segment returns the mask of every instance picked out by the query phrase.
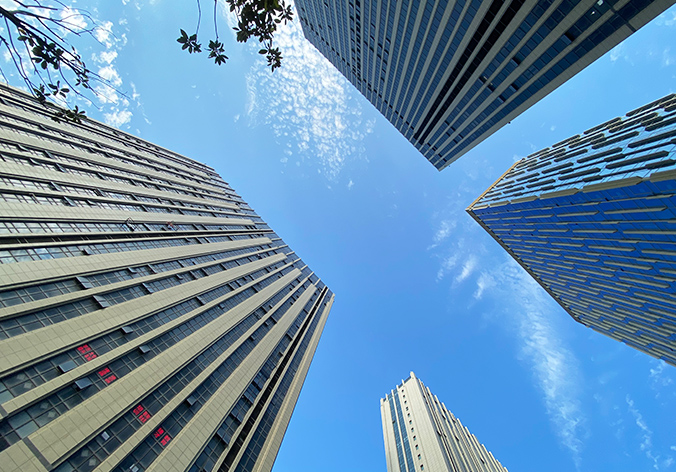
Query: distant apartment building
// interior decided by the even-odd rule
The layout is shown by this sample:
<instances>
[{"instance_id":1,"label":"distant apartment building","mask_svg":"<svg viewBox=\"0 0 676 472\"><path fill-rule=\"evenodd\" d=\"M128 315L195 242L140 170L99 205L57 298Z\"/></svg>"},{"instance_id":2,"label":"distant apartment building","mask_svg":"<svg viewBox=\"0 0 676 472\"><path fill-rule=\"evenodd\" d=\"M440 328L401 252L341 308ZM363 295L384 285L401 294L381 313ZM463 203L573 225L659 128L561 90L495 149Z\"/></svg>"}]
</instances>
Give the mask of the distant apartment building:
<instances>
[{"instance_id":1,"label":"distant apartment building","mask_svg":"<svg viewBox=\"0 0 676 472\"><path fill-rule=\"evenodd\" d=\"M519 160L466 210L575 320L601 333L676 366L676 95L670 95Z\"/></svg>"},{"instance_id":2,"label":"distant apartment building","mask_svg":"<svg viewBox=\"0 0 676 472\"><path fill-rule=\"evenodd\" d=\"M302 261L210 167L89 119L79 124L55 123L46 109L21 92L0 85L0 469L10 471L125 471L270 471L333 302L333 294Z\"/></svg>"},{"instance_id":3,"label":"distant apartment building","mask_svg":"<svg viewBox=\"0 0 676 472\"><path fill-rule=\"evenodd\" d=\"M306 38L440 171L509 122L672 5L674 0L449 0L296 0L296 6Z\"/></svg>"},{"instance_id":4,"label":"distant apartment building","mask_svg":"<svg viewBox=\"0 0 676 472\"><path fill-rule=\"evenodd\" d=\"M380 401L380 405L387 465L387 472L508 472L477 439L415 375L412 371L409 377L389 393Z\"/></svg>"}]
</instances>

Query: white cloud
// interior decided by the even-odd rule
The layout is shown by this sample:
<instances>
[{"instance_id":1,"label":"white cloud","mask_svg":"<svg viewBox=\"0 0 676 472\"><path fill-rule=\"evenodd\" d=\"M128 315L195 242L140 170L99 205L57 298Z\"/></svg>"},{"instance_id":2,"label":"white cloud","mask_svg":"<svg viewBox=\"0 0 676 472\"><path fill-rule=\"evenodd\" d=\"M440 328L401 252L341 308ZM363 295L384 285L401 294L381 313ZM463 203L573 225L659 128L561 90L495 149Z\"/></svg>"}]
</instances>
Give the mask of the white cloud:
<instances>
[{"instance_id":1,"label":"white cloud","mask_svg":"<svg viewBox=\"0 0 676 472\"><path fill-rule=\"evenodd\" d=\"M495 286L495 281L493 277L488 272L484 272L480 274L480 275L477 281L477 288L473 295L476 300L481 300L486 290L491 288Z\"/></svg>"},{"instance_id":2,"label":"white cloud","mask_svg":"<svg viewBox=\"0 0 676 472\"><path fill-rule=\"evenodd\" d=\"M99 75L106 80L110 82L113 86L118 87L122 85L122 80L119 75L116 69L112 65L108 65L99 69Z\"/></svg>"},{"instance_id":3,"label":"white cloud","mask_svg":"<svg viewBox=\"0 0 676 472\"><path fill-rule=\"evenodd\" d=\"M659 26L664 26L671 27L676 25L676 10L671 10L666 12L665 12L660 15L655 19L654 23Z\"/></svg>"},{"instance_id":4,"label":"white cloud","mask_svg":"<svg viewBox=\"0 0 676 472\"><path fill-rule=\"evenodd\" d=\"M352 190L350 189L354 186L354 182L350 179L347 185L348 190Z\"/></svg>"},{"instance_id":5,"label":"white cloud","mask_svg":"<svg viewBox=\"0 0 676 472\"><path fill-rule=\"evenodd\" d=\"M610 58L611 62L616 62L621 56L622 55L623 43L620 43L620 44L613 48L610 52Z\"/></svg>"},{"instance_id":6,"label":"white cloud","mask_svg":"<svg viewBox=\"0 0 676 472\"><path fill-rule=\"evenodd\" d=\"M438 247L433 255L439 257L441 261L437 274L437 282L453 272L455 283L464 282L464 286L452 288L466 293L467 283L476 275L476 288L470 303L479 302L488 308L484 317L487 321L502 324L514 335L518 346L518 357L531 370L536 388L541 392L545 409L561 444L570 451L574 464L579 470L584 442L588 435L587 418L583 412L580 399L584 381L579 368L579 361L567 345L559 321L563 315L563 321L573 323L543 289L510 257L503 255L497 261L488 257L487 250L482 243L485 233L465 212L466 204L476 197L475 192L461 184L456 195L449 199L449 205L442 217L434 216L439 222L432 237ZM462 228L463 237L456 237L455 224Z\"/></svg>"},{"instance_id":7,"label":"white cloud","mask_svg":"<svg viewBox=\"0 0 676 472\"><path fill-rule=\"evenodd\" d=\"M115 110L109 113L104 113L104 120L106 124L110 126L119 127L130 122L132 117L132 113L128 110L125 109L121 110Z\"/></svg>"},{"instance_id":8,"label":"white cloud","mask_svg":"<svg viewBox=\"0 0 676 472\"><path fill-rule=\"evenodd\" d=\"M439 281L444 278L445 275L456 266L458 259L458 254L454 253L443 259L441 266L438 271L436 279Z\"/></svg>"},{"instance_id":9,"label":"white cloud","mask_svg":"<svg viewBox=\"0 0 676 472\"><path fill-rule=\"evenodd\" d=\"M615 47L610 51L609 56L611 62L615 62L621 59L633 65L633 63L630 58L629 52L624 42L622 42Z\"/></svg>"},{"instance_id":10,"label":"white cloud","mask_svg":"<svg viewBox=\"0 0 676 472\"><path fill-rule=\"evenodd\" d=\"M114 24L110 21L99 21L93 32L94 38L106 48L102 51L91 55L93 60L99 67L97 73L106 83L95 84L94 88L99 104L103 106L102 111L105 123L118 127L130 123L132 115L130 99L137 108L142 108L140 97L133 82L129 84L132 90L130 97L121 92L124 82L117 69L116 62L120 51L126 44L127 39L125 34L117 36L113 30ZM150 123L145 116L145 122Z\"/></svg>"},{"instance_id":11,"label":"white cloud","mask_svg":"<svg viewBox=\"0 0 676 472\"><path fill-rule=\"evenodd\" d=\"M62 21L68 26L76 30L84 30L88 25L84 17L77 9L73 9L69 6L67 6L61 10L60 15Z\"/></svg>"},{"instance_id":12,"label":"white cloud","mask_svg":"<svg viewBox=\"0 0 676 472\"><path fill-rule=\"evenodd\" d=\"M652 366L649 370L649 374L648 378L650 387L654 394L654 398L662 403L676 399L676 392L673 387L676 383L672 370L665 361L654 359L651 362Z\"/></svg>"},{"instance_id":13,"label":"white cloud","mask_svg":"<svg viewBox=\"0 0 676 472\"><path fill-rule=\"evenodd\" d=\"M628 406L628 409L634 418L637 426L641 432L641 442L639 446L641 450L645 452L646 456L653 461L653 467L655 470L659 470L659 460L660 456L654 456L653 451L652 438L653 432L647 425L641 414L635 406L634 402L628 394L626 397L626 402Z\"/></svg>"},{"instance_id":14,"label":"white cloud","mask_svg":"<svg viewBox=\"0 0 676 472\"><path fill-rule=\"evenodd\" d=\"M668 367L665 361L661 360L654 360L655 367L650 369L650 373L649 375L651 382L651 384L654 388L659 387L665 387L674 383L673 379L670 374L671 374L671 369L665 372L665 368Z\"/></svg>"},{"instance_id":15,"label":"white cloud","mask_svg":"<svg viewBox=\"0 0 676 472\"><path fill-rule=\"evenodd\" d=\"M106 46L106 48L111 48L113 44L111 38L112 36L114 39L112 32L113 23L109 21L106 21L101 23L95 28L94 33L95 38Z\"/></svg>"},{"instance_id":16,"label":"white cloud","mask_svg":"<svg viewBox=\"0 0 676 472\"><path fill-rule=\"evenodd\" d=\"M97 61L103 63L107 64L110 64L117 58L118 54L116 51L104 51L100 53L100 55L94 60L99 60Z\"/></svg>"},{"instance_id":17,"label":"white cloud","mask_svg":"<svg viewBox=\"0 0 676 472\"><path fill-rule=\"evenodd\" d=\"M578 368L579 362L558 333L560 329L556 322L556 306L547 293L514 261L510 259L507 262L486 272L479 278L481 284L477 283L477 293L482 294L486 287L494 287L496 291L495 300L499 301L510 324L514 325L520 344L521 356L531 367L537 386L543 393L545 407L563 446L571 452L576 468L581 468L581 454L587 434L586 421L579 398L581 385L583 380Z\"/></svg>"},{"instance_id":18,"label":"white cloud","mask_svg":"<svg viewBox=\"0 0 676 472\"><path fill-rule=\"evenodd\" d=\"M435 246L440 243L446 240L450 235L452 231L456 226L457 224L455 220L443 220L440 225L433 237L434 245Z\"/></svg>"},{"instance_id":19,"label":"white cloud","mask_svg":"<svg viewBox=\"0 0 676 472\"><path fill-rule=\"evenodd\" d=\"M110 87L99 85L93 88L96 91L98 100L102 104L116 104L120 101L120 97L116 90Z\"/></svg>"},{"instance_id":20,"label":"white cloud","mask_svg":"<svg viewBox=\"0 0 676 472\"><path fill-rule=\"evenodd\" d=\"M465 261L462 267L461 273L457 275L454 281L457 284L462 282L468 278L474 271L477 265L478 261L475 255L470 255Z\"/></svg>"},{"instance_id":21,"label":"white cloud","mask_svg":"<svg viewBox=\"0 0 676 472\"><path fill-rule=\"evenodd\" d=\"M267 125L281 144L292 143L302 163L309 163L330 181L336 181L349 159L366 159L363 139L374 130L375 120L364 120L357 90L304 38L299 21L295 21L285 26L281 26L274 39L283 54L282 67L271 73L261 55L246 76L248 97L246 111L251 123ZM251 48L258 50L257 44Z\"/></svg>"}]
</instances>

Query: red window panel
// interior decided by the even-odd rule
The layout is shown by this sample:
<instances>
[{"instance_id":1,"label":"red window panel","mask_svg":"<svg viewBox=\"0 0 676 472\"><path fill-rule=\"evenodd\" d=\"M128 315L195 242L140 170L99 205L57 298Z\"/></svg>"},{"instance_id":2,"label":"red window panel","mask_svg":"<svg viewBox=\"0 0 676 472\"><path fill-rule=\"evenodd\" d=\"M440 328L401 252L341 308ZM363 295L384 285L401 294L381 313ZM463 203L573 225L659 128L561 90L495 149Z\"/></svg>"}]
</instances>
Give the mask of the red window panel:
<instances>
[{"instance_id":1,"label":"red window panel","mask_svg":"<svg viewBox=\"0 0 676 472\"><path fill-rule=\"evenodd\" d=\"M98 357L98 356L88 344L84 344L86 345L79 346L77 349L79 353L83 356L86 361L90 361Z\"/></svg>"},{"instance_id":2,"label":"red window panel","mask_svg":"<svg viewBox=\"0 0 676 472\"><path fill-rule=\"evenodd\" d=\"M78 351L83 354L92 350L88 343L77 348Z\"/></svg>"},{"instance_id":3,"label":"red window panel","mask_svg":"<svg viewBox=\"0 0 676 472\"><path fill-rule=\"evenodd\" d=\"M113 382L118 379L117 378L116 375L113 374L109 376L103 379L106 384L109 384Z\"/></svg>"},{"instance_id":4,"label":"red window panel","mask_svg":"<svg viewBox=\"0 0 676 472\"><path fill-rule=\"evenodd\" d=\"M167 434L165 434L163 438L160 440L160 444L164 447L165 446L170 442L172 438Z\"/></svg>"},{"instance_id":5,"label":"red window panel","mask_svg":"<svg viewBox=\"0 0 676 472\"><path fill-rule=\"evenodd\" d=\"M143 412L145 410L143 406L139 404L139 405L134 408L133 413L133 414L137 416Z\"/></svg>"},{"instance_id":6,"label":"red window panel","mask_svg":"<svg viewBox=\"0 0 676 472\"><path fill-rule=\"evenodd\" d=\"M157 429L154 434L154 438L157 439L161 437L165 432L165 430L161 427Z\"/></svg>"},{"instance_id":7,"label":"red window panel","mask_svg":"<svg viewBox=\"0 0 676 472\"><path fill-rule=\"evenodd\" d=\"M148 422L146 421L152 417L148 411L143 411L139 416L138 414L138 418L141 423L143 423Z\"/></svg>"},{"instance_id":8,"label":"red window panel","mask_svg":"<svg viewBox=\"0 0 676 472\"><path fill-rule=\"evenodd\" d=\"M113 382L117 379L116 375L111 372L110 368L106 367L99 371L98 370L98 375L103 378L104 382L107 384L109 384Z\"/></svg>"}]
</instances>

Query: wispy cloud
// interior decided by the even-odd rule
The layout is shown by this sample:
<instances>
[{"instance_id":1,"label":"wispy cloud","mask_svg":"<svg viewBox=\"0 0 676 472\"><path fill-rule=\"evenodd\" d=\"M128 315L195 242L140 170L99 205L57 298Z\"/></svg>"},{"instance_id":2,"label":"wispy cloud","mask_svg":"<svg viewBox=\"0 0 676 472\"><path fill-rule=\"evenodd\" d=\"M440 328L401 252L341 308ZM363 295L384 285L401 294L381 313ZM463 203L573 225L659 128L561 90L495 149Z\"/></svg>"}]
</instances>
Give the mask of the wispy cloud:
<instances>
[{"instance_id":1,"label":"wispy cloud","mask_svg":"<svg viewBox=\"0 0 676 472\"><path fill-rule=\"evenodd\" d=\"M663 50L662 55L662 65L663 67L667 67L672 65L676 63L676 56L672 55L669 47L667 47Z\"/></svg>"},{"instance_id":2,"label":"wispy cloud","mask_svg":"<svg viewBox=\"0 0 676 472\"><path fill-rule=\"evenodd\" d=\"M661 26L671 27L676 26L676 10L670 10L663 13L657 17L654 21L656 25Z\"/></svg>"},{"instance_id":3,"label":"wispy cloud","mask_svg":"<svg viewBox=\"0 0 676 472\"><path fill-rule=\"evenodd\" d=\"M545 408L561 444L569 450L576 468L580 469L584 442L589 433L587 427L587 419L582 410L580 397L583 378L579 368L579 361L571 350L567 347L565 339L560 335L561 327L558 322L559 308L544 290L512 259L507 258L504 262L482 268L476 282L475 299L492 304L488 318L502 323L517 336L519 358L531 368L536 387L542 392Z\"/></svg>"},{"instance_id":4,"label":"wispy cloud","mask_svg":"<svg viewBox=\"0 0 676 472\"><path fill-rule=\"evenodd\" d=\"M480 256L485 254L486 250L482 243L478 242L471 238L462 237L456 238L450 237L457 224L442 221L441 225L435 232L433 239L434 243L428 246L428 250L436 249L433 254L441 259L436 279L438 283L448 276L453 276L452 288L467 280L479 269ZM466 216L462 214L463 220L459 224L463 227L463 231L475 223ZM471 228L469 234L473 233Z\"/></svg>"},{"instance_id":5,"label":"wispy cloud","mask_svg":"<svg viewBox=\"0 0 676 472\"><path fill-rule=\"evenodd\" d=\"M99 84L94 87L99 104L102 108L103 119L106 124L119 128L130 123L133 116L132 107L132 102L138 107L140 103L140 97L132 83L133 93L130 97L120 92L124 84L116 65L119 52L127 43L126 34L116 35L114 31L114 24L110 21L100 21L94 29L93 34L98 43L106 49L92 54L92 60L98 67L97 73L110 85Z\"/></svg>"},{"instance_id":6,"label":"wispy cloud","mask_svg":"<svg viewBox=\"0 0 676 472\"><path fill-rule=\"evenodd\" d=\"M445 275L449 272L457 265L458 259L458 254L451 254L443 259L441 265L437 272L436 280L439 281L443 279Z\"/></svg>"},{"instance_id":7,"label":"wispy cloud","mask_svg":"<svg viewBox=\"0 0 676 472\"><path fill-rule=\"evenodd\" d=\"M128 110L118 110L113 111L109 113L104 113L104 120L109 126L120 127L130 122L132 117L132 113Z\"/></svg>"},{"instance_id":8,"label":"wispy cloud","mask_svg":"<svg viewBox=\"0 0 676 472\"><path fill-rule=\"evenodd\" d=\"M114 45L113 41L114 37L112 29L113 27L113 23L109 21L105 21L96 26L94 32L94 36L99 42L103 43L106 48L109 49Z\"/></svg>"},{"instance_id":9,"label":"wispy cloud","mask_svg":"<svg viewBox=\"0 0 676 472\"><path fill-rule=\"evenodd\" d=\"M477 300L481 300L485 292L489 290L495 286L495 280L492 275L488 272L482 272L477 280L477 286L476 290L472 296Z\"/></svg>"},{"instance_id":10,"label":"wispy cloud","mask_svg":"<svg viewBox=\"0 0 676 472\"><path fill-rule=\"evenodd\" d=\"M69 27L77 29L83 30L87 28L88 24L84 16L76 9L71 8L70 6L67 6L61 10L60 15L61 20ZM67 32L64 34L68 34Z\"/></svg>"},{"instance_id":11,"label":"wispy cloud","mask_svg":"<svg viewBox=\"0 0 676 472\"><path fill-rule=\"evenodd\" d=\"M252 124L263 124L270 128L280 144L291 144L292 162L313 164L329 181L336 181L349 159L366 159L362 140L374 130L375 120L367 120L362 117L362 108L358 99L358 93L346 79L305 39L299 22L295 21L277 30L275 40L283 55L282 67L272 73L260 58L246 76L248 96L247 114Z\"/></svg>"},{"instance_id":12,"label":"wispy cloud","mask_svg":"<svg viewBox=\"0 0 676 472\"><path fill-rule=\"evenodd\" d=\"M620 43L615 47L611 50L609 55L611 62L615 62L619 59L623 57L628 58L625 54L625 50L626 46L625 47L624 43Z\"/></svg>"},{"instance_id":13,"label":"wispy cloud","mask_svg":"<svg viewBox=\"0 0 676 472\"><path fill-rule=\"evenodd\" d=\"M676 398L676 393L672 387L675 383L672 374L672 369L662 360L652 360L654 367L651 367L649 371L649 385L655 395L655 399L662 401L666 401Z\"/></svg>"},{"instance_id":14,"label":"wispy cloud","mask_svg":"<svg viewBox=\"0 0 676 472\"><path fill-rule=\"evenodd\" d=\"M640 448L653 463L653 467L655 470L659 470L659 461L660 457L653 454L653 447L652 440L653 432L647 425L642 415L636 407L634 402L628 394L626 397L626 401L629 411L635 420L636 426L640 429L641 439Z\"/></svg>"},{"instance_id":15,"label":"wispy cloud","mask_svg":"<svg viewBox=\"0 0 676 472\"><path fill-rule=\"evenodd\" d=\"M458 284L466 280L473 273L477 266L478 261L476 256L472 253L465 261L459 274L454 278L454 283Z\"/></svg>"},{"instance_id":16,"label":"wispy cloud","mask_svg":"<svg viewBox=\"0 0 676 472\"><path fill-rule=\"evenodd\" d=\"M558 333L554 313L557 308L555 304L538 284L515 262L510 260L490 273L500 290L496 297L510 304L506 309L513 314L517 327L517 333L521 343L521 350L524 358L531 366L537 385L544 394L544 401L547 412L563 445L570 450L576 467L580 467L584 439L588 433L586 427L586 418L582 411L579 398L582 376L578 369L579 362Z\"/></svg>"},{"instance_id":17,"label":"wispy cloud","mask_svg":"<svg viewBox=\"0 0 676 472\"><path fill-rule=\"evenodd\" d=\"M536 388L542 392L544 406L561 444L570 451L575 466L579 469L585 440L588 436L587 419L582 410L580 396L584 380L579 368L579 361L568 347L559 326L560 308L549 296L513 259L501 254L501 258L490 257L479 236L484 231L464 213L463 198L455 198L443 216L434 215L439 221L435 226L432 238L434 244L427 249L435 248L433 254L442 260L437 273L437 282L450 274L454 275L452 289L460 290L459 283L463 281L462 291L471 280L476 284L472 301L491 307L485 317L502 324L517 337L518 358L531 368ZM456 225L462 227L463 237L454 237Z\"/></svg>"},{"instance_id":18,"label":"wispy cloud","mask_svg":"<svg viewBox=\"0 0 676 472\"><path fill-rule=\"evenodd\" d=\"M433 240L436 245L446 240L450 235L452 230L456 227L457 223L456 220L444 220L440 223L439 227L434 235Z\"/></svg>"}]
</instances>

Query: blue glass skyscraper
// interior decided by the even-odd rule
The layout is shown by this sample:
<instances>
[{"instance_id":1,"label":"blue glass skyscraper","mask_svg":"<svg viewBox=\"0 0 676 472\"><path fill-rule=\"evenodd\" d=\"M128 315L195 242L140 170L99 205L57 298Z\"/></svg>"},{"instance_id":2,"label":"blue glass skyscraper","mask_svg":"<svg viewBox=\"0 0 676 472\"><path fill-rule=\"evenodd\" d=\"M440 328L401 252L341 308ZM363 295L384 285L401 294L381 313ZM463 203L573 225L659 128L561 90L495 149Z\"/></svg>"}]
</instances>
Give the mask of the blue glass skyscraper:
<instances>
[{"instance_id":1,"label":"blue glass skyscraper","mask_svg":"<svg viewBox=\"0 0 676 472\"><path fill-rule=\"evenodd\" d=\"M575 320L595 330L676 366L676 94L665 97L535 153L519 161L470 206L467 211L505 249L526 269Z\"/></svg>"}]
</instances>

